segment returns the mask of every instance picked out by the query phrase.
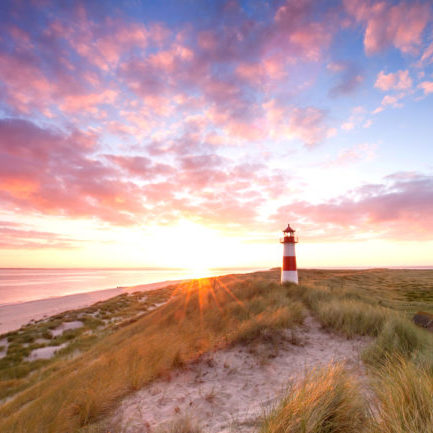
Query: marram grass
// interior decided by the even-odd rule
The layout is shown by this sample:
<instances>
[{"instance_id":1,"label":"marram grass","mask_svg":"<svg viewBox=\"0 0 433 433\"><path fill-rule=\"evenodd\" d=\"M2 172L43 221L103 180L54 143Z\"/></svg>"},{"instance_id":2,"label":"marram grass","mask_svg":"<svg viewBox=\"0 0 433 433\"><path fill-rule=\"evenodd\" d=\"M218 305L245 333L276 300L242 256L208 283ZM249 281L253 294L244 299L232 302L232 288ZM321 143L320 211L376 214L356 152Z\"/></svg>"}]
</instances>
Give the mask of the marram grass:
<instances>
[{"instance_id":1,"label":"marram grass","mask_svg":"<svg viewBox=\"0 0 433 433\"><path fill-rule=\"evenodd\" d=\"M200 280L179 286L178 290L169 303L101 340L92 348L76 359L58 361L46 377L42 376L36 384L20 393L0 408L0 432L5 433L74 433L100 419L115 405L120 398L140 388L150 381L170 370L195 359L206 351L236 343L247 343L262 336L263 330L272 330L275 334L279 329L296 326L302 322L304 308L300 302L290 299L286 288L271 282L233 276L222 279Z\"/></svg>"},{"instance_id":2,"label":"marram grass","mask_svg":"<svg viewBox=\"0 0 433 433\"><path fill-rule=\"evenodd\" d=\"M369 420L368 406L362 396L357 381L346 372L342 364L334 364L320 370L308 374L305 379L289 388L286 396L282 401L279 407L265 418L260 433L361 433L367 431Z\"/></svg>"},{"instance_id":3,"label":"marram grass","mask_svg":"<svg viewBox=\"0 0 433 433\"><path fill-rule=\"evenodd\" d=\"M404 358L398 356L393 358L388 358L375 375L374 386L375 394L378 402L374 422L371 433L429 433L433 431L433 377L429 372Z\"/></svg>"},{"instance_id":4,"label":"marram grass","mask_svg":"<svg viewBox=\"0 0 433 433\"><path fill-rule=\"evenodd\" d=\"M103 419L123 396L140 388L150 381L174 368L180 368L207 351L234 344L247 344L279 333L281 329L295 327L303 322L307 310L320 321L323 327L351 338L356 335L370 336L373 341L362 355L373 383L370 387L365 380L362 385L338 363L309 374L303 381L293 385L281 403L264 421L259 433L416 433L433 432L433 362L432 335L414 326L406 316L416 309L433 310L432 306L413 294L417 273L385 270L359 271L300 271L301 285L278 285L279 272L275 271L197 281L189 285L180 285L168 304L124 326L88 347L82 355L74 359L58 358L48 366L43 365L32 376L33 384L20 392L0 407L0 432L5 433L107 433ZM165 426L169 433L199 433L199 429L187 420ZM431 284L432 273L421 272L420 284ZM18 391L22 384L11 384ZM401 301L406 295L407 303Z\"/></svg>"}]
</instances>

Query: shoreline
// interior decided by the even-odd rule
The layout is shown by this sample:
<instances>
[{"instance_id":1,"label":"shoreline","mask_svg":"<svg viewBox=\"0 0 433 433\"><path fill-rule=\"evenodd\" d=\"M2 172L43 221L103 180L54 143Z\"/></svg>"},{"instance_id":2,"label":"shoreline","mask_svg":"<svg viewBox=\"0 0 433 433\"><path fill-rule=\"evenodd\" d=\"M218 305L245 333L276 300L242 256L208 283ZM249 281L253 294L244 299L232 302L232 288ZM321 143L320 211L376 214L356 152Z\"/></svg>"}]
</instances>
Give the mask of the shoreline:
<instances>
[{"instance_id":1,"label":"shoreline","mask_svg":"<svg viewBox=\"0 0 433 433\"><path fill-rule=\"evenodd\" d=\"M168 280L151 283L92 291L42 299L9 304L0 305L0 335L16 330L33 320L39 320L48 317L70 310L84 308L93 304L119 295L123 293L130 293L136 291L147 291L161 288L171 284L177 284L182 282L189 281L189 279L184 279L180 280Z\"/></svg>"}]
</instances>

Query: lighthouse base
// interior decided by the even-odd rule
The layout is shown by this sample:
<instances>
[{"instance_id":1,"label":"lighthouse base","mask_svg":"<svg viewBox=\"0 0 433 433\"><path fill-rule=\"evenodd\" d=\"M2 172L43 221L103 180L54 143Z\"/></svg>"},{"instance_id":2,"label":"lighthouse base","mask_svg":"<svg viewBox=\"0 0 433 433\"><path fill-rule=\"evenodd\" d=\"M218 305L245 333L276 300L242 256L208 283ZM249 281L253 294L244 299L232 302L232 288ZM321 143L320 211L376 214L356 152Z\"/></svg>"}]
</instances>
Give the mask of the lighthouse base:
<instances>
[{"instance_id":1,"label":"lighthouse base","mask_svg":"<svg viewBox=\"0 0 433 433\"><path fill-rule=\"evenodd\" d=\"M281 276L281 283L289 282L293 283L298 284L298 275L297 271L282 271Z\"/></svg>"}]
</instances>

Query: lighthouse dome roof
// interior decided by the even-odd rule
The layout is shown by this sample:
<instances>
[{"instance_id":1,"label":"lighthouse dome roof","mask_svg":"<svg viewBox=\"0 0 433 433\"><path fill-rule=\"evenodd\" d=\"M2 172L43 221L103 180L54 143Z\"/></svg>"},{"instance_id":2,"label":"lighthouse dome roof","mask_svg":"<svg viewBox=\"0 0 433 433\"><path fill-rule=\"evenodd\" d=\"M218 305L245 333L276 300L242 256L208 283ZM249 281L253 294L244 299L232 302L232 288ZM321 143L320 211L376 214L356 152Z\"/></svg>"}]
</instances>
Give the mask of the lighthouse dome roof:
<instances>
[{"instance_id":1,"label":"lighthouse dome roof","mask_svg":"<svg viewBox=\"0 0 433 433\"><path fill-rule=\"evenodd\" d=\"M293 233L296 231L292 228L291 227L289 223L286 228L286 229L283 230L283 233Z\"/></svg>"}]
</instances>

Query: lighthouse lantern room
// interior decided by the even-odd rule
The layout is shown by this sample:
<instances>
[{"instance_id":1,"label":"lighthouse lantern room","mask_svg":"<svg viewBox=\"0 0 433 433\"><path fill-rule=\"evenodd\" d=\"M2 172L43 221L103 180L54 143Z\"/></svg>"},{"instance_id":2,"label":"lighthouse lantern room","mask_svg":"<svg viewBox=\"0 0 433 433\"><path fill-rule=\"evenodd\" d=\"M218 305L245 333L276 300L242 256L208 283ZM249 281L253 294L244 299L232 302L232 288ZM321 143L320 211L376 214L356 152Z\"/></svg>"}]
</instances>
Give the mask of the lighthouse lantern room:
<instances>
[{"instance_id":1,"label":"lighthouse lantern room","mask_svg":"<svg viewBox=\"0 0 433 433\"><path fill-rule=\"evenodd\" d=\"M283 230L283 237L279 240L283 245L283 259L281 275L281 283L289 282L293 283L298 284L298 276L296 262L295 245L298 241L294 234L295 230L291 228L290 224L288 224L287 228Z\"/></svg>"}]
</instances>

